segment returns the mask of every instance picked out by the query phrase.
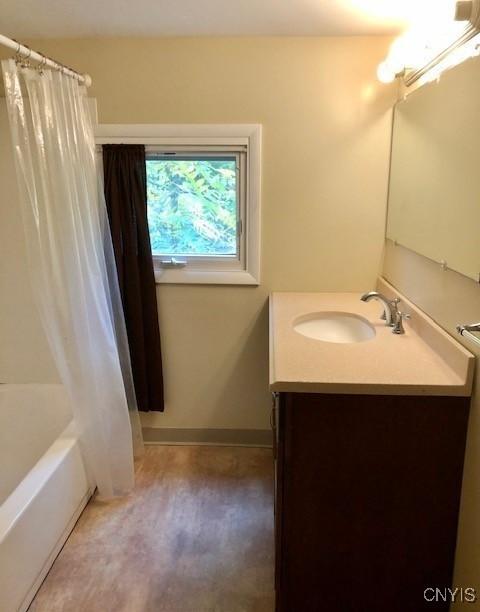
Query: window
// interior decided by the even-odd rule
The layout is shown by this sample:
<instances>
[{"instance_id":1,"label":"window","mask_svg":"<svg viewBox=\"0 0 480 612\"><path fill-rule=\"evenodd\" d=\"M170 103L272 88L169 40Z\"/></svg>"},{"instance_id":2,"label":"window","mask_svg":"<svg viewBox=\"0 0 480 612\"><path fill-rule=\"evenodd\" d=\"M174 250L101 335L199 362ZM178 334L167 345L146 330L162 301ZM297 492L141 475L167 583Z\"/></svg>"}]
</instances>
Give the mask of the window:
<instances>
[{"instance_id":1,"label":"window","mask_svg":"<svg viewBox=\"0 0 480 612\"><path fill-rule=\"evenodd\" d=\"M259 254L260 126L243 125L223 126L208 125L156 126L125 126L99 125L97 129L97 143L143 143L146 151L147 203L148 220L156 280L162 283L259 284Z\"/></svg>"},{"instance_id":2,"label":"window","mask_svg":"<svg viewBox=\"0 0 480 612\"><path fill-rule=\"evenodd\" d=\"M147 209L152 252L156 265L165 267L186 266L198 268L227 266L233 269L241 269L244 256L243 231L243 220L245 209L245 151L221 151L189 152L148 148L146 165L147 181Z\"/></svg>"}]
</instances>

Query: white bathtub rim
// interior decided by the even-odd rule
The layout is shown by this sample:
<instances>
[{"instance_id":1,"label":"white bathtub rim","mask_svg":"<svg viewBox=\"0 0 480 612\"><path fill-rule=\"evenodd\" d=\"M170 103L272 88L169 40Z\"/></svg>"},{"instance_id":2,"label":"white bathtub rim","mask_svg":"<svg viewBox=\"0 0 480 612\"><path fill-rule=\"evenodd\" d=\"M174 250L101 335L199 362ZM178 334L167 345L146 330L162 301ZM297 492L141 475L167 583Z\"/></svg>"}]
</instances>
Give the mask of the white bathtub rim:
<instances>
[{"instance_id":1,"label":"white bathtub rim","mask_svg":"<svg viewBox=\"0 0 480 612\"><path fill-rule=\"evenodd\" d=\"M18 514L17 519L0 546L0 565L5 571L0 571L0 610L7 612L22 612L26 610L79 517L91 493L77 438L66 438L67 445L63 452L53 454L49 461L56 466L51 476L44 478L37 495L32 497L30 503L24 506ZM36 480L44 477L41 473Z\"/></svg>"},{"instance_id":2,"label":"white bathtub rim","mask_svg":"<svg viewBox=\"0 0 480 612\"><path fill-rule=\"evenodd\" d=\"M27 612L35 596L51 568L55 560L61 551L67 540L74 528L88 502L93 494L94 490L91 486L82 498L78 506L65 528L61 536L45 561L34 582L26 594L17 611L18 612Z\"/></svg>"},{"instance_id":3,"label":"white bathtub rim","mask_svg":"<svg viewBox=\"0 0 480 612\"><path fill-rule=\"evenodd\" d=\"M18 520L41 490L46 482L54 475L58 464L71 450L78 442L74 421L71 421L61 434L51 445L7 498L0 507L0 545L15 526Z\"/></svg>"}]
</instances>

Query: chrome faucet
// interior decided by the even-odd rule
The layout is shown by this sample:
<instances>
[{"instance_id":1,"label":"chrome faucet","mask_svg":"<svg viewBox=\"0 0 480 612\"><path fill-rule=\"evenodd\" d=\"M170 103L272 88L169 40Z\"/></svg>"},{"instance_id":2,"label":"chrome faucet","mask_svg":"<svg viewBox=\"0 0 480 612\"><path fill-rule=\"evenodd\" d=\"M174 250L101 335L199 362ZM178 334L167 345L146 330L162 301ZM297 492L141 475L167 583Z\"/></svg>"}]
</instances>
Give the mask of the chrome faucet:
<instances>
[{"instance_id":1,"label":"chrome faucet","mask_svg":"<svg viewBox=\"0 0 480 612\"><path fill-rule=\"evenodd\" d=\"M383 305L384 309L381 319L385 320L387 326L394 327L398 324L398 305L401 300L397 298L390 300L379 292L372 291L362 295L360 300L367 302L373 299L380 301ZM400 331L393 331L396 333L403 333Z\"/></svg>"},{"instance_id":2,"label":"chrome faucet","mask_svg":"<svg viewBox=\"0 0 480 612\"><path fill-rule=\"evenodd\" d=\"M401 312L397 310L396 317L394 323L393 330L392 328L392 333L402 335L400 334L405 334L405 331L403 325L403 320L406 319L410 319L411 317L409 314Z\"/></svg>"}]
</instances>

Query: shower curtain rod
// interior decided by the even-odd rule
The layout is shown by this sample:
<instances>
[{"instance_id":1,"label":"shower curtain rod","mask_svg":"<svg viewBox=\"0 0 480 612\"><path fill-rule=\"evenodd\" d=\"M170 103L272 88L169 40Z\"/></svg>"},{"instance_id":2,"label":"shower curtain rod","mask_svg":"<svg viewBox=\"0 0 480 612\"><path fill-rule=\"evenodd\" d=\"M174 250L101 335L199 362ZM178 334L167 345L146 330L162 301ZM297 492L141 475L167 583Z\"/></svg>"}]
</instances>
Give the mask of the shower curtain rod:
<instances>
[{"instance_id":1,"label":"shower curtain rod","mask_svg":"<svg viewBox=\"0 0 480 612\"><path fill-rule=\"evenodd\" d=\"M74 70L60 63L55 61L48 57L31 49L27 46L20 43L1 34L0 35L0 44L12 50L20 56L26 59L30 59L38 62L42 65L51 67L77 80L86 87L90 87L92 83L91 77L87 74L81 74Z\"/></svg>"}]
</instances>

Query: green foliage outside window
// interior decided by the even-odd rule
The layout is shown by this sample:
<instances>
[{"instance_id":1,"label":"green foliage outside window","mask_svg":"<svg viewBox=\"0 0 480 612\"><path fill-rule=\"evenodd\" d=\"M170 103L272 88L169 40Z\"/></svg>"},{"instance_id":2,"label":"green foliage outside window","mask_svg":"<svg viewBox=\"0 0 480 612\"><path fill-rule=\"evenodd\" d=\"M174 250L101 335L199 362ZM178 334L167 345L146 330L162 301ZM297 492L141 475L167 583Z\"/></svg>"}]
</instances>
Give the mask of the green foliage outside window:
<instances>
[{"instance_id":1,"label":"green foliage outside window","mask_svg":"<svg viewBox=\"0 0 480 612\"><path fill-rule=\"evenodd\" d=\"M227 255L236 253L237 198L236 193L236 162L235 158L225 159L152 159L146 161L147 183L148 220L152 250L153 254L176 255Z\"/></svg>"}]
</instances>

